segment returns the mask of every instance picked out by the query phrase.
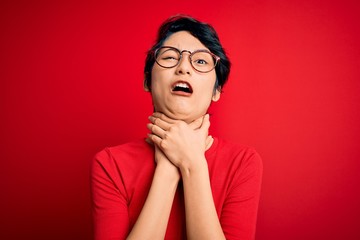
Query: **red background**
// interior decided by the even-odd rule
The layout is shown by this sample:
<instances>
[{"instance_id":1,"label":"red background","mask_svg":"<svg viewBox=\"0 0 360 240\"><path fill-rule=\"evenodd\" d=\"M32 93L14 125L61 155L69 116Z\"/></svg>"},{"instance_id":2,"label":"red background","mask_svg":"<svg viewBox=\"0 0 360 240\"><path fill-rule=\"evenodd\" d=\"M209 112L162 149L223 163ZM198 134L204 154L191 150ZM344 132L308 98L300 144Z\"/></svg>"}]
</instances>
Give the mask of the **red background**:
<instances>
[{"instance_id":1,"label":"red background","mask_svg":"<svg viewBox=\"0 0 360 240\"><path fill-rule=\"evenodd\" d=\"M177 13L187 13L212 24L216 28L233 64L230 80L219 102L212 106L212 134L254 146L263 157L264 167L263 187L258 220L257 239L360 239L360 194L358 185L360 166L360 90L359 1L322 1L318 0L292 1L163 1L122 1L22 1L2 1L0 7L1 40L0 45L1 162L0 172L1 202L0 239L91 239L91 227L89 180L89 163L95 153L103 148L145 136L147 117L152 111L150 95L142 89L143 67L146 50L152 45L158 25L168 17Z\"/></svg>"}]
</instances>

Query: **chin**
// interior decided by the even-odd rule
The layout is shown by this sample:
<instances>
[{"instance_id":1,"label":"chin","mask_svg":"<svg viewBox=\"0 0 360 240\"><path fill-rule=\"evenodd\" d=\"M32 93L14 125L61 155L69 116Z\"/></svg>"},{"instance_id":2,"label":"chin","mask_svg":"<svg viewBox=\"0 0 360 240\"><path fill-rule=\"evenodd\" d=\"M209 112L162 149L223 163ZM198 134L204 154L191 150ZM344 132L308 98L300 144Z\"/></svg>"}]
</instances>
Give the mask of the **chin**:
<instances>
[{"instance_id":1,"label":"chin","mask_svg":"<svg viewBox=\"0 0 360 240\"><path fill-rule=\"evenodd\" d=\"M192 112L182 109L178 109L160 108L156 108L155 106L154 111L155 112L159 112L164 114L168 117L175 120L180 120L190 123L193 121L206 114L206 111L203 112L205 113L196 113Z\"/></svg>"},{"instance_id":2,"label":"chin","mask_svg":"<svg viewBox=\"0 0 360 240\"><path fill-rule=\"evenodd\" d=\"M185 113L174 112L170 112L168 116L173 119L179 120L183 120L184 121L189 118L189 115Z\"/></svg>"},{"instance_id":3,"label":"chin","mask_svg":"<svg viewBox=\"0 0 360 240\"><path fill-rule=\"evenodd\" d=\"M157 111L164 114L168 117L175 120L181 120L186 122L189 123L196 119L192 114L184 112L172 111Z\"/></svg>"},{"instance_id":4,"label":"chin","mask_svg":"<svg viewBox=\"0 0 360 240\"><path fill-rule=\"evenodd\" d=\"M175 114L171 116L168 116L171 118L177 120L181 120L187 123L190 123L201 117L203 115L199 115L187 114L178 113L176 114Z\"/></svg>"}]
</instances>

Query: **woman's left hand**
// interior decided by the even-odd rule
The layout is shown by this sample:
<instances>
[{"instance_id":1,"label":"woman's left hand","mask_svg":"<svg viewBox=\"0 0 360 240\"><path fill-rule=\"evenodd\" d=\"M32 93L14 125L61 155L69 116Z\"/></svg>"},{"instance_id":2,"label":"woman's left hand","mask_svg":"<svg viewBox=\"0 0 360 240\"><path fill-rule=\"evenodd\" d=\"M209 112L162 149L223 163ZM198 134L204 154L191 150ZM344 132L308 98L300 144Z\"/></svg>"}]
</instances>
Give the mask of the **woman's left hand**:
<instances>
[{"instance_id":1,"label":"woman's left hand","mask_svg":"<svg viewBox=\"0 0 360 240\"><path fill-rule=\"evenodd\" d=\"M197 161L199 159L205 159L204 154L206 150L212 142L212 137L207 135L210 124L208 113L189 124L180 120L174 120L169 118L163 114L159 113L155 113L148 118L151 122L147 126L151 133L149 137L165 154L170 161L176 166L180 168L188 168L202 163Z\"/></svg>"}]
</instances>

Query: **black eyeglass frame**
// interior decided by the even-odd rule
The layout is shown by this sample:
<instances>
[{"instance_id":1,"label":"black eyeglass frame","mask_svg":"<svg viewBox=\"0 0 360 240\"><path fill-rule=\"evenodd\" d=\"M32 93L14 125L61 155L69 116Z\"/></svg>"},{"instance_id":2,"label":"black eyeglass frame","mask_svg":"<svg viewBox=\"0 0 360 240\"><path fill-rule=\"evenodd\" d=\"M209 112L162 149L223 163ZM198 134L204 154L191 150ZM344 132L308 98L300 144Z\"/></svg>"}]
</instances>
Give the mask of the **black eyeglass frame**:
<instances>
[{"instance_id":1,"label":"black eyeglass frame","mask_svg":"<svg viewBox=\"0 0 360 240\"><path fill-rule=\"evenodd\" d=\"M182 58L182 53L185 52L189 53L189 57L190 63L193 69L199 72L203 73L207 73L213 70L217 65L220 60L220 57L214 54L208 50L204 49L202 49L196 50L192 52L188 50L184 50L180 51L180 50L174 47L168 46L162 46L158 48L153 52L155 61L158 65L164 68L172 68L178 66ZM193 66L192 57L195 53L199 53L197 52L202 52L209 53L213 58L215 60L213 68L207 71L202 71L197 69ZM180 57L178 61L174 66L168 67L161 65L157 60L157 54L159 51L160 50L165 48L174 50L177 52L178 52Z\"/></svg>"}]
</instances>

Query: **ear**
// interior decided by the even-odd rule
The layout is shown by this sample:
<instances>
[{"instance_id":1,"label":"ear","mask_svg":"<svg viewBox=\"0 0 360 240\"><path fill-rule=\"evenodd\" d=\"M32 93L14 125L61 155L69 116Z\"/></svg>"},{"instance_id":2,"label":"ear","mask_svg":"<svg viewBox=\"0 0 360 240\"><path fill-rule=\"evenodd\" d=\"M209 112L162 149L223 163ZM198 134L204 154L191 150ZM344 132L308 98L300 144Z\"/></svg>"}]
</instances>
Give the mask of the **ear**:
<instances>
[{"instance_id":1,"label":"ear","mask_svg":"<svg viewBox=\"0 0 360 240\"><path fill-rule=\"evenodd\" d=\"M148 78L148 74L146 73L145 72L144 77L143 86L145 91L148 92L150 92L150 88L148 87L148 83L149 79Z\"/></svg>"},{"instance_id":2,"label":"ear","mask_svg":"<svg viewBox=\"0 0 360 240\"><path fill-rule=\"evenodd\" d=\"M144 82L144 91L149 92L150 92L150 90L146 84Z\"/></svg>"},{"instance_id":3,"label":"ear","mask_svg":"<svg viewBox=\"0 0 360 240\"><path fill-rule=\"evenodd\" d=\"M220 98L221 93L221 89L216 89L214 92L213 96L212 97L212 101L217 102Z\"/></svg>"}]
</instances>

